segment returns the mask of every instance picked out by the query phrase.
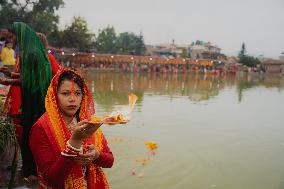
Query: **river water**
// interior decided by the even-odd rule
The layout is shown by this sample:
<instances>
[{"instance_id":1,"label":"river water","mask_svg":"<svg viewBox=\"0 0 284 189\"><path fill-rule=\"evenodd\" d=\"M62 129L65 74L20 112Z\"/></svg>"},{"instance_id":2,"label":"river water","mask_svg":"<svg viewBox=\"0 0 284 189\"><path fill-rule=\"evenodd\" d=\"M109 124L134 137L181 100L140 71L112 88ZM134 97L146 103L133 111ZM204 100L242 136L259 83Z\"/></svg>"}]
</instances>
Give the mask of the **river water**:
<instances>
[{"instance_id":1,"label":"river water","mask_svg":"<svg viewBox=\"0 0 284 189\"><path fill-rule=\"evenodd\" d=\"M100 115L118 110L124 107L128 102L127 93L134 92L139 98L131 117L129 124L109 126L103 124L102 128L109 142L110 147L114 154L115 160L114 166L110 169L105 169L111 188L116 189L143 189L147 188L164 189L208 189L212 188L225 189L277 189L284 188L284 115L284 78L276 75L268 76L229 75L221 77L215 77L208 75L139 75L123 73L107 73L87 72L86 77L93 93L97 114ZM152 141L159 145L154 154L150 153L143 142Z\"/></svg>"},{"instance_id":2,"label":"river water","mask_svg":"<svg viewBox=\"0 0 284 189\"><path fill-rule=\"evenodd\" d=\"M280 189L284 188L284 105L284 77L276 75L267 76L235 75L226 75L222 77L216 77L208 75L189 74L185 75L169 75L118 73L104 73L88 71L84 75L91 89L95 102L96 110L98 115L107 114L124 108L128 103L128 93L133 91L138 97L138 101L131 115L131 121L124 125L103 125L102 128L116 159L113 167L105 170L111 189L209 189L213 188L224 189ZM147 149L144 142L151 141L157 144L158 148L154 152Z\"/></svg>"}]
</instances>

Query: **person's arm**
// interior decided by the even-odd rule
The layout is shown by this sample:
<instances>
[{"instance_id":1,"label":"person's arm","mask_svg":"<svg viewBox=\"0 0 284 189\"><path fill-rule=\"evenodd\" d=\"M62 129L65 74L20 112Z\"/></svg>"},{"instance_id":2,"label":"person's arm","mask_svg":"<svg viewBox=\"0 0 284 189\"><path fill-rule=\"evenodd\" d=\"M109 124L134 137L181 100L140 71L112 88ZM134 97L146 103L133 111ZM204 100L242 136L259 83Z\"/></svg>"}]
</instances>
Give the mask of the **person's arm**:
<instances>
[{"instance_id":1,"label":"person's arm","mask_svg":"<svg viewBox=\"0 0 284 189\"><path fill-rule=\"evenodd\" d=\"M99 166L103 168L111 168L113 164L114 160L114 157L111 151L108 146L106 138L103 135L103 148L101 152L100 150L100 154L99 156L96 160L92 161Z\"/></svg>"},{"instance_id":2,"label":"person's arm","mask_svg":"<svg viewBox=\"0 0 284 189\"><path fill-rule=\"evenodd\" d=\"M8 78L0 77L0 84L5 85L21 85L21 80L19 77L18 79Z\"/></svg>"},{"instance_id":3,"label":"person's arm","mask_svg":"<svg viewBox=\"0 0 284 189\"><path fill-rule=\"evenodd\" d=\"M64 184L65 179L67 178L71 170L76 164L71 157L68 157L61 155L59 157L53 154L55 153L45 132L43 128L38 125L38 121L32 128L30 135L30 147L34 158L38 169L39 171L42 175L45 180L53 186L62 187Z\"/></svg>"},{"instance_id":4,"label":"person's arm","mask_svg":"<svg viewBox=\"0 0 284 189\"><path fill-rule=\"evenodd\" d=\"M7 68L9 67L4 66L0 68L0 72L4 73L6 75L4 76L11 77L11 71Z\"/></svg>"},{"instance_id":5,"label":"person's arm","mask_svg":"<svg viewBox=\"0 0 284 189\"><path fill-rule=\"evenodd\" d=\"M11 78L18 79L20 78L20 73L15 72L11 72Z\"/></svg>"}]
</instances>

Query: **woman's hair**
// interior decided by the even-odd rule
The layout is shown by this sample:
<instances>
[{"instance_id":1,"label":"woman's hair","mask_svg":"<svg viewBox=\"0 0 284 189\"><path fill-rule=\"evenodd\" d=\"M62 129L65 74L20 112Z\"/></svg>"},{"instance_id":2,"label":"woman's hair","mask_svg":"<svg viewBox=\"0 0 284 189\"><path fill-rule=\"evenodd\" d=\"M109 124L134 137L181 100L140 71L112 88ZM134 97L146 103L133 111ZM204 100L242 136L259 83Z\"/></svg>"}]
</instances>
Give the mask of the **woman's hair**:
<instances>
[{"instance_id":1,"label":"woman's hair","mask_svg":"<svg viewBox=\"0 0 284 189\"><path fill-rule=\"evenodd\" d=\"M58 89L64 80L74 81L80 88L84 97L85 93L84 86L84 82L83 79L72 71L66 71L64 72L59 76L57 89L58 91Z\"/></svg>"},{"instance_id":2,"label":"woman's hair","mask_svg":"<svg viewBox=\"0 0 284 189\"><path fill-rule=\"evenodd\" d=\"M6 41L6 37L0 37L0 41Z\"/></svg>"}]
</instances>

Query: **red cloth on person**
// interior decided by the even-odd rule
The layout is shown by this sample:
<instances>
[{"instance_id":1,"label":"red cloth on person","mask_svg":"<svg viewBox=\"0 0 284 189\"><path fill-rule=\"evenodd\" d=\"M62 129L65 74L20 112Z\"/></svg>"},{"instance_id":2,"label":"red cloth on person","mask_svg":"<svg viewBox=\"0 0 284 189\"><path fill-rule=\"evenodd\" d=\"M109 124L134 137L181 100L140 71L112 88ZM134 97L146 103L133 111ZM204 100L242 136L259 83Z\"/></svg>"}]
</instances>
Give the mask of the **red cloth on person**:
<instances>
[{"instance_id":1,"label":"red cloth on person","mask_svg":"<svg viewBox=\"0 0 284 189\"><path fill-rule=\"evenodd\" d=\"M5 102L4 109L5 114L12 117L13 119L16 119L16 121L14 120L14 126L15 124L17 138L20 144L23 129L21 126L20 116L21 114L21 88L20 86L12 85L11 85ZM50 53L48 53L48 58L50 62L53 76L57 73L58 70L62 68L57 62L54 56ZM16 58L16 63L13 69L13 71L18 73L19 71L19 57Z\"/></svg>"},{"instance_id":2,"label":"red cloth on person","mask_svg":"<svg viewBox=\"0 0 284 189\"><path fill-rule=\"evenodd\" d=\"M79 74L67 69L60 69L56 75L53 78L47 92L45 103L46 113L43 114L39 120L35 123L30 132L30 147L36 163L38 171L39 180L43 188L58 188L87 189L95 189L108 189L109 187L106 177L102 169L103 168L111 167L113 164L114 158L112 153L108 147L107 142L102 131L99 127L93 135L83 141L83 153L86 153L89 149L89 145L93 145L100 153L99 157L86 165L81 165L73 159L74 157L66 156L61 154L66 148L66 142L70 139L71 134L62 116L60 108L57 99L58 82L61 75L66 72L72 72L74 78L80 79L83 83L84 96L77 116L78 121L81 120L90 119L95 112L94 104L91 93L83 78ZM84 175L84 169L86 172Z\"/></svg>"},{"instance_id":3,"label":"red cloth on person","mask_svg":"<svg viewBox=\"0 0 284 189\"><path fill-rule=\"evenodd\" d=\"M56 189L58 188L62 188L65 180L68 177L70 170L79 165L75 163L70 157L62 156L60 151L56 147L55 141L53 141L53 137L50 131L51 123L46 112L35 124L32 128L31 133L30 143L30 147L33 153L33 156L36 162L38 170L39 176L44 178L48 183L53 185L51 187ZM103 168L108 168L112 166L114 159L112 153L108 147L107 142L103 136L103 147L99 157L93 162ZM104 189L105 187L103 182L97 182L96 185L96 189Z\"/></svg>"},{"instance_id":4,"label":"red cloth on person","mask_svg":"<svg viewBox=\"0 0 284 189\"><path fill-rule=\"evenodd\" d=\"M61 67L57 62L54 56L50 53L48 53L48 57L50 64L51 62L52 75L54 76L57 72L60 68L61 70Z\"/></svg>"}]
</instances>

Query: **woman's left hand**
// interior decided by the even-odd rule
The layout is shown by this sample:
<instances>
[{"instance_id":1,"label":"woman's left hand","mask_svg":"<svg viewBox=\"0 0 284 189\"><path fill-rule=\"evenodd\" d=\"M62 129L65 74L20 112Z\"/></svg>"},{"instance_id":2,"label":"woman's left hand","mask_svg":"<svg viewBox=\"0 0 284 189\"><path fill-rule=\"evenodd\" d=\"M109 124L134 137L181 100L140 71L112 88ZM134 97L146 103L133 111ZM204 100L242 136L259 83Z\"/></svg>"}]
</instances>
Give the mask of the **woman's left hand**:
<instances>
[{"instance_id":1,"label":"woman's left hand","mask_svg":"<svg viewBox=\"0 0 284 189\"><path fill-rule=\"evenodd\" d=\"M74 125L71 129L71 133L72 133L70 141L71 145L72 145L74 141L78 142L79 141L80 143L85 139L91 136L102 124L100 123L92 123L87 120L83 120Z\"/></svg>"},{"instance_id":2,"label":"woman's left hand","mask_svg":"<svg viewBox=\"0 0 284 189\"><path fill-rule=\"evenodd\" d=\"M82 165L86 165L91 163L98 158L100 154L98 150L97 151L95 147L93 146L95 145L89 145L89 150L88 152L84 154L80 154L79 156L75 157L75 161L79 162L78 163Z\"/></svg>"},{"instance_id":3,"label":"woman's left hand","mask_svg":"<svg viewBox=\"0 0 284 189\"><path fill-rule=\"evenodd\" d=\"M91 123L87 120L83 120L70 127L71 132L71 136L69 140L69 144L74 147L79 149L85 139L89 138L102 124L100 123Z\"/></svg>"}]
</instances>

